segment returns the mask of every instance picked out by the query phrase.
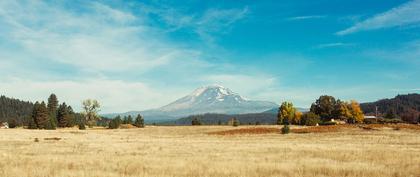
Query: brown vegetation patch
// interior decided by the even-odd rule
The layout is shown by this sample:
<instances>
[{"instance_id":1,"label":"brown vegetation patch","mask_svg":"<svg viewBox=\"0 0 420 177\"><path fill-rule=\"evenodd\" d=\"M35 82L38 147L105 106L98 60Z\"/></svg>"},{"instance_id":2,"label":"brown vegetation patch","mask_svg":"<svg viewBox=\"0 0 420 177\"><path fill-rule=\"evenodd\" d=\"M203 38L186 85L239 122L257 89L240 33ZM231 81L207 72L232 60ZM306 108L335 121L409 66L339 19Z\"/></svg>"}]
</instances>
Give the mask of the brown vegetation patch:
<instances>
[{"instance_id":1,"label":"brown vegetation patch","mask_svg":"<svg viewBox=\"0 0 420 177\"><path fill-rule=\"evenodd\" d=\"M322 133L333 132L337 132L341 130L349 128L353 128L353 126L349 125L330 125L328 126L313 126L305 128L296 129L292 129L291 132L294 133Z\"/></svg>"},{"instance_id":2,"label":"brown vegetation patch","mask_svg":"<svg viewBox=\"0 0 420 177\"><path fill-rule=\"evenodd\" d=\"M53 140L58 141L62 139L58 137L53 137L51 138L44 138L44 140Z\"/></svg>"},{"instance_id":3,"label":"brown vegetation patch","mask_svg":"<svg viewBox=\"0 0 420 177\"><path fill-rule=\"evenodd\" d=\"M129 124L121 124L120 127L122 129L127 129L138 128L136 126Z\"/></svg>"},{"instance_id":4,"label":"brown vegetation patch","mask_svg":"<svg viewBox=\"0 0 420 177\"><path fill-rule=\"evenodd\" d=\"M364 125L364 127L373 128L371 129L384 128L391 128L395 130L405 129L416 130L420 131L420 125L414 124L367 124L369 125Z\"/></svg>"},{"instance_id":5,"label":"brown vegetation patch","mask_svg":"<svg viewBox=\"0 0 420 177\"><path fill-rule=\"evenodd\" d=\"M277 128L259 127L255 127L251 128L244 128L229 130L213 132L208 133L208 134L213 135L228 135L245 134L264 134L275 133L279 133L280 131L281 130Z\"/></svg>"}]
</instances>

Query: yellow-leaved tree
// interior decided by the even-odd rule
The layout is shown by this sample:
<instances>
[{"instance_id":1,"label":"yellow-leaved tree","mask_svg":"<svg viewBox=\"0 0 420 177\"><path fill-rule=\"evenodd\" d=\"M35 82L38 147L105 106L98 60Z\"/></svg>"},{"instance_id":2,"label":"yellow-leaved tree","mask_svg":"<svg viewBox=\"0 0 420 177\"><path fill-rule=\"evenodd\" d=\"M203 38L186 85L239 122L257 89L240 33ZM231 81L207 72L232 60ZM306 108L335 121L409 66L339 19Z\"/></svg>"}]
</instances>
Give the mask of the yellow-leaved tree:
<instances>
[{"instance_id":1,"label":"yellow-leaved tree","mask_svg":"<svg viewBox=\"0 0 420 177\"><path fill-rule=\"evenodd\" d=\"M364 115L362 109L361 111L360 105L357 101L353 100L352 100L348 106L349 110L350 116L349 118L355 122L358 123L362 123L364 119Z\"/></svg>"}]
</instances>

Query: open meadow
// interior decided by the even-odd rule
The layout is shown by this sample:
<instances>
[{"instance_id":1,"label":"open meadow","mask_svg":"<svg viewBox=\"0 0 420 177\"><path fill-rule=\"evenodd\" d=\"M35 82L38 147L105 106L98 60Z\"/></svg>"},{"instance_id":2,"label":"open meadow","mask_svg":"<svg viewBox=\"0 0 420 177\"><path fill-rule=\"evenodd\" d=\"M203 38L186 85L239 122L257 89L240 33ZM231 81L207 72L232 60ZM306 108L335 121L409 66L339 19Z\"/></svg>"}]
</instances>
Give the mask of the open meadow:
<instances>
[{"instance_id":1,"label":"open meadow","mask_svg":"<svg viewBox=\"0 0 420 177\"><path fill-rule=\"evenodd\" d=\"M408 127L367 127L345 126L326 132L316 130L312 133L298 131L303 127L291 127L296 133L280 134L279 126L241 126L237 127L223 126L150 126L145 128L121 129L112 130L102 129L79 130L75 129L42 130L14 129L0 129L0 176L5 177L13 176L22 177L72 176L76 177L95 176L99 177L114 176L219 176L288 176L292 177L301 176L309 177L314 176L332 176L384 177L388 176L399 177L420 177L420 132L418 124Z\"/></svg>"}]
</instances>

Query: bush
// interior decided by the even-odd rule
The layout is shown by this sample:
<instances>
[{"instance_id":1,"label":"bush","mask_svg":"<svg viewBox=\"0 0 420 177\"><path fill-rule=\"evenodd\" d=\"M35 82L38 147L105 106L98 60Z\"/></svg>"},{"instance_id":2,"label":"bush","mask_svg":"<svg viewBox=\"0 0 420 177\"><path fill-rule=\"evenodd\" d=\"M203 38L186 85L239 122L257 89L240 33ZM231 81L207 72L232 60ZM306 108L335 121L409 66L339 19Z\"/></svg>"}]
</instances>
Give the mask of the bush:
<instances>
[{"instance_id":1,"label":"bush","mask_svg":"<svg viewBox=\"0 0 420 177\"><path fill-rule=\"evenodd\" d=\"M405 123L403 120L399 119L384 119L384 122L387 123L395 124L400 123Z\"/></svg>"},{"instance_id":2,"label":"bush","mask_svg":"<svg viewBox=\"0 0 420 177\"><path fill-rule=\"evenodd\" d=\"M364 123L367 124L377 124L378 122L378 120L376 119L364 119Z\"/></svg>"},{"instance_id":3,"label":"bush","mask_svg":"<svg viewBox=\"0 0 420 177\"><path fill-rule=\"evenodd\" d=\"M320 121L320 116L312 112L307 112L309 113L305 113L302 117L301 121L301 125L312 126L313 126L317 125Z\"/></svg>"},{"instance_id":4,"label":"bush","mask_svg":"<svg viewBox=\"0 0 420 177\"><path fill-rule=\"evenodd\" d=\"M17 121L14 119L12 119L8 121L8 124L9 128L16 128L17 126Z\"/></svg>"},{"instance_id":5,"label":"bush","mask_svg":"<svg viewBox=\"0 0 420 177\"><path fill-rule=\"evenodd\" d=\"M80 130L86 130L85 124L82 122L78 124L79 131Z\"/></svg>"},{"instance_id":6,"label":"bush","mask_svg":"<svg viewBox=\"0 0 420 177\"><path fill-rule=\"evenodd\" d=\"M123 122L119 120L121 119L116 118L118 119L114 119L110 121L108 128L111 129L118 129L119 128L121 123Z\"/></svg>"},{"instance_id":7,"label":"bush","mask_svg":"<svg viewBox=\"0 0 420 177\"><path fill-rule=\"evenodd\" d=\"M193 118L192 123L193 126L200 125L202 124L198 118Z\"/></svg>"},{"instance_id":8,"label":"bush","mask_svg":"<svg viewBox=\"0 0 420 177\"><path fill-rule=\"evenodd\" d=\"M281 130L282 134L286 134L290 133L290 130L289 125L285 124L282 128Z\"/></svg>"},{"instance_id":9,"label":"bush","mask_svg":"<svg viewBox=\"0 0 420 177\"><path fill-rule=\"evenodd\" d=\"M327 121L319 123L319 125L327 125L325 126L332 125L337 125L337 122Z\"/></svg>"},{"instance_id":10,"label":"bush","mask_svg":"<svg viewBox=\"0 0 420 177\"><path fill-rule=\"evenodd\" d=\"M239 124L240 124L238 119L234 118L233 119L232 125L235 127L239 126Z\"/></svg>"}]
</instances>

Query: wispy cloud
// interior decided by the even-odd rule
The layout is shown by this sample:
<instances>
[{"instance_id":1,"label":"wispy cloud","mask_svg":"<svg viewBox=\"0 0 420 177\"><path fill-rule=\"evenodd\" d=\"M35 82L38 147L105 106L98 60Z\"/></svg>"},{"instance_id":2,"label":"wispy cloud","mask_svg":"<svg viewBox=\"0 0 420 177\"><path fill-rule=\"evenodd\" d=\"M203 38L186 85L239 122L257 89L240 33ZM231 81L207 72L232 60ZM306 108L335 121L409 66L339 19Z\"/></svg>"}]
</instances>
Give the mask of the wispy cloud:
<instances>
[{"instance_id":1,"label":"wispy cloud","mask_svg":"<svg viewBox=\"0 0 420 177\"><path fill-rule=\"evenodd\" d=\"M414 65L420 66L420 40L417 40L413 41L404 43L401 45L396 46L391 50L387 48L388 49L372 49L365 52L365 55L376 58L381 59L396 61L407 63Z\"/></svg>"},{"instance_id":2,"label":"wispy cloud","mask_svg":"<svg viewBox=\"0 0 420 177\"><path fill-rule=\"evenodd\" d=\"M232 8L228 9L222 8L213 8L207 9L201 12L188 13L180 10L167 7L154 7L149 5L141 4L142 11L147 14L154 14L160 17L161 20L170 27L169 32L176 31L182 29L188 29L192 31L196 34L200 36L204 40L209 42L209 43L213 42L215 35L227 33L229 31L233 24L247 17L250 12L249 7L237 8Z\"/></svg>"},{"instance_id":3,"label":"wispy cloud","mask_svg":"<svg viewBox=\"0 0 420 177\"><path fill-rule=\"evenodd\" d=\"M325 18L328 16L322 15L310 15L308 16L298 16L286 18L286 20L291 21L307 20L312 19L318 19Z\"/></svg>"},{"instance_id":4,"label":"wispy cloud","mask_svg":"<svg viewBox=\"0 0 420 177\"><path fill-rule=\"evenodd\" d=\"M330 43L320 44L315 47L316 48L321 49L325 48L338 47L344 47L353 46L356 44L350 43L346 43L338 42L336 43Z\"/></svg>"},{"instance_id":5,"label":"wispy cloud","mask_svg":"<svg viewBox=\"0 0 420 177\"><path fill-rule=\"evenodd\" d=\"M345 35L361 31L373 30L377 29L394 27L408 25L414 25L420 23L420 0L415 0L408 2L392 9L383 13L378 14L374 16L363 21L357 23L351 27L336 33L338 35Z\"/></svg>"},{"instance_id":6,"label":"wispy cloud","mask_svg":"<svg viewBox=\"0 0 420 177\"><path fill-rule=\"evenodd\" d=\"M420 92L420 88L402 88L398 89L392 89L389 91L398 92Z\"/></svg>"}]
</instances>

